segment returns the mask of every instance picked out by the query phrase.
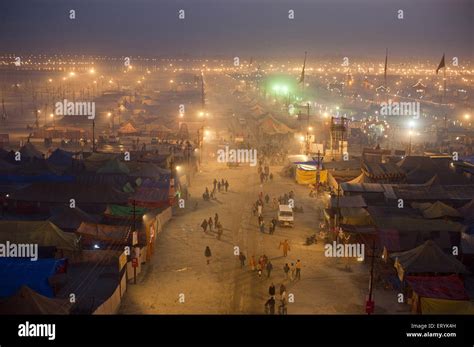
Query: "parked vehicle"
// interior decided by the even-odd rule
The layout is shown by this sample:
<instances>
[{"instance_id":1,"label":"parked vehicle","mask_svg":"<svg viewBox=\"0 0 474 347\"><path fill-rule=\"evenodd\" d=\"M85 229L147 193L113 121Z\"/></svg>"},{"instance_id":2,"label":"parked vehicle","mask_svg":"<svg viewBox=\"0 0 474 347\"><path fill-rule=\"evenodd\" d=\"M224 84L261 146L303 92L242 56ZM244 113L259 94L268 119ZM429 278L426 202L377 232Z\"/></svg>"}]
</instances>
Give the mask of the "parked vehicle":
<instances>
[{"instance_id":1,"label":"parked vehicle","mask_svg":"<svg viewBox=\"0 0 474 347\"><path fill-rule=\"evenodd\" d=\"M278 216L278 221L280 226L286 226L293 227L294 222L294 218L293 209L287 205L279 205Z\"/></svg>"}]
</instances>

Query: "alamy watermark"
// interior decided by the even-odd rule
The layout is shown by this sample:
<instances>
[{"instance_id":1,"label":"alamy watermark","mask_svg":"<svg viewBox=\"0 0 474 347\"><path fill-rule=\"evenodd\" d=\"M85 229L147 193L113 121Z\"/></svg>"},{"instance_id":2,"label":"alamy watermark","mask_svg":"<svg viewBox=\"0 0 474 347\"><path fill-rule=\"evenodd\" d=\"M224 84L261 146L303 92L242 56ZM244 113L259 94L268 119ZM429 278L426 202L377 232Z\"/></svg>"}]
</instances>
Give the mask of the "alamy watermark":
<instances>
[{"instance_id":1,"label":"alamy watermark","mask_svg":"<svg viewBox=\"0 0 474 347\"><path fill-rule=\"evenodd\" d=\"M326 257L351 257L356 258L360 261L363 261L365 256L365 245L358 243L338 243L334 240L332 244L325 244L324 248Z\"/></svg>"},{"instance_id":2,"label":"alamy watermark","mask_svg":"<svg viewBox=\"0 0 474 347\"><path fill-rule=\"evenodd\" d=\"M257 165L257 149L229 149L229 146L225 146L225 149L217 149L217 161L220 163L249 163L251 167Z\"/></svg>"},{"instance_id":3,"label":"alamy watermark","mask_svg":"<svg viewBox=\"0 0 474 347\"><path fill-rule=\"evenodd\" d=\"M416 119L420 117L420 102L392 102L392 99L387 102L382 102L381 105L380 115L387 116L408 116L413 117Z\"/></svg>"},{"instance_id":4,"label":"alamy watermark","mask_svg":"<svg viewBox=\"0 0 474 347\"><path fill-rule=\"evenodd\" d=\"M36 261L38 258L38 244L23 244L11 243L10 241L6 241L6 244L0 243L0 258L10 258L14 257L23 258L30 258L31 261Z\"/></svg>"},{"instance_id":5,"label":"alamy watermark","mask_svg":"<svg viewBox=\"0 0 474 347\"><path fill-rule=\"evenodd\" d=\"M90 119L95 119L95 102L85 102L87 101L79 102L72 102L65 99L55 103L55 114L65 116L65 115L74 116L86 116Z\"/></svg>"}]
</instances>

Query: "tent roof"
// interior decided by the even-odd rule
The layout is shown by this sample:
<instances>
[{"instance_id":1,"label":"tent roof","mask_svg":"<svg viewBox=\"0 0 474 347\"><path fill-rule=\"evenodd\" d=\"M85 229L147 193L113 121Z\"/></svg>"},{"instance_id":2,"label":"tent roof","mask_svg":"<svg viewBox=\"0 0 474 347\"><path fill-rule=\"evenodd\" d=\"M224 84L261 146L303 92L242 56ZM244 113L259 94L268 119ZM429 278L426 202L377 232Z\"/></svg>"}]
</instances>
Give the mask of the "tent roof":
<instances>
[{"instance_id":1,"label":"tent roof","mask_svg":"<svg viewBox=\"0 0 474 347\"><path fill-rule=\"evenodd\" d=\"M74 234L66 233L64 232L55 225L49 221L0 221L0 242L4 243L8 241L16 243L36 243L39 247L53 246L59 249L68 250L78 250L77 239Z\"/></svg>"},{"instance_id":2,"label":"tent roof","mask_svg":"<svg viewBox=\"0 0 474 347\"><path fill-rule=\"evenodd\" d=\"M438 247L434 241L428 240L423 244L413 249L404 252L394 253L389 256L394 259L397 259L406 274L411 273L468 273L468 272L462 263L457 260L454 256L446 254Z\"/></svg>"},{"instance_id":3,"label":"tent roof","mask_svg":"<svg viewBox=\"0 0 474 347\"><path fill-rule=\"evenodd\" d=\"M65 229L77 229L82 222L89 222L94 223L98 222L99 218L95 216L90 215L82 210L78 207L73 208L69 208L69 206L51 207L51 216L48 220L60 228Z\"/></svg>"},{"instance_id":4,"label":"tent roof","mask_svg":"<svg viewBox=\"0 0 474 347\"><path fill-rule=\"evenodd\" d=\"M445 299L458 300L469 300L469 298L462 282L458 275L451 275L447 276L407 276L406 279L408 283L417 294L421 297Z\"/></svg>"},{"instance_id":5,"label":"tent roof","mask_svg":"<svg viewBox=\"0 0 474 347\"><path fill-rule=\"evenodd\" d=\"M83 236L88 236L98 240L111 241L126 241L128 237L130 231L130 227L121 225L120 226L92 223L83 222L77 230L76 233Z\"/></svg>"},{"instance_id":6,"label":"tent roof","mask_svg":"<svg viewBox=\"0 0 474 347\"><path fill-rule=\"evenodd\" d=\"M47 162L52 165L57 166L71 166L73 162L73 158L74 154L72 152L68 152L63 150L59 148L58 148L48 157Z\"/></svg>"},{"instance_id":7,"label":"tent roof","mask_svg":"<svg viewBox=\"0 0 474 347\"><path fill-rule=\"evenodd\" d=\"M121 127L120 128L118 131L120 133L126 134L130 134L137 133L138 131L138 130L131 122L127 122L126 124Z\"/></svg>"},{"instance_id":8,"label":"tent roof","mask_svg":"<svg viewBox=\"0 0 474 347\"><path fill-rule=\"evenodd\" d=\"M10 200L27 201L35 202L39 201L47 203L68 203L73 196L77 203L93 203L97 204L104 203L114 203L118 204L127 202L128 198L128 194L122 192L107 185L99 184L82 184L75 182L48 182L44 183L34 183L27 187L11 193Z\"/></svg>"},{"instance_id":9,"label":"tent roof","mask_svg":"<svg viewBox=\"0 0 474 347\"><path fill-rule=\"evenodd\" d=\"M455 171L451 166L451 158L434 158L422 156L408 156L398 163L397 164L400 168L400 169L406 173L407 182L411 184L422 184L427 182L436 177L436 183L446 185L455 185L472 183L473 182L463 175L455 172Z\"/></svg>"},{"instance_id":10,"label":"tent roof","mask_svg":"<svg viewBox=\"0 0 474 347\"><path fill-rule=\"evenodd\" d=\"M118 174L126 174L130 173L130 171L126 164L125 164L117 159L113 159L109 161L103 166L101 167L97 170L97 173Z\"/></svg>"},{"instance_id":11,"label":"tent roof","mask_svg":"<svg viewBox=\"0 0 474 347\"><path fill-rule=\"evenodd\" d=\"M0 277L2 280L2 285L0 285L0 297L5 298L13 295L25 284L40 294L49 297L53 297L54 293L49 281L51 277L63 271L65 267L65 259L44 258L40 258L35 261L29 259L19 258L2 258L0 260Z\"/></svg>"},{"instance_id":12,"label":"tent roof","mask_svg":"<svg viewBox=\"0 0 474 347\"><path fill-rule=\"evenodd\" d=\"M353 196L340 196L339 199L339 203L337 202L338 198L333 196L330 199L330 207L335 208L339 205L339 207L367 207L367 204L364 199L361 195L357 195Z\"/></svg>"},{"instance_id":13,"label":"tent roof","mask_svg":"<svg viewBox=\"0 0 474 347\"><path fill-rule=\"evenodd\" d=\"M45 314L52 315L56 315L69 314L71 306L68 299L49 298L38 293L24 284L14 295L0 301L0 311L2 314L11 315L17 314L24 315L41 315Z\"/></svg>"},{"instance_id":14,"label":"tent roof","mask_svg":"<svg viewBox=\"0 0 474 347\"><path fill-rule=\"evenodd\" d=\"M473 199L457 210L461 213L461 215L465 217L465 219L470 220L474 219L474 199Z\"/></svg>"},{"instance_id":15,"label":"tent roof","mask_svg":"<svg viewBox=\"0 0 474 347\"><path fill-rule=\"evenodd\" d=\"M447 217L460 217L461 215L457 210L450 206L443 203L444 202L437 201L429 207L424 210L423 211L423 215L425 218L432 219Z\"/></svg>"},{"instance_id":16,"label":"tent roof","mask_svg":"<svg viewBox=\"0 0 474 347\"><path fill-rule=\"evenodd\" d=\"M286 134L296 132L283 123L279 121L270 115L268 115L259 121L259 127L262 132L269 135L282 134Z\"/></svg>"},{"instance_id":17,"label":"tent roof","mask_svg":"<svg viewBox=\"0 0 474 347\"><path fill-rule=\"evenodd\" d=\"M31 142L26 142L20 149L21 157L24 158L33 158L42 159L43 157L43 153L36 148Z\"/></svg>"}]
</instances>

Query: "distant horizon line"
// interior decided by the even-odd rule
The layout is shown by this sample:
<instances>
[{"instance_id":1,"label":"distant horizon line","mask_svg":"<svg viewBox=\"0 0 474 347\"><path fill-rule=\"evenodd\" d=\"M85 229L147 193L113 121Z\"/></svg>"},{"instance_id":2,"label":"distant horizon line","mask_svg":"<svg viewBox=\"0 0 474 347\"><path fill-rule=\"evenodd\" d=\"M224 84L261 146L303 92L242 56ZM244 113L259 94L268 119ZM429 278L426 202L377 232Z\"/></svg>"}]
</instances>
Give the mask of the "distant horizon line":
<instances>
[{"instance_id":1,"label":"distant horizon line","mask_svg":"<svg viewBox=\"0 0 474 347\"><path fill-rule=\"evenodd\" d=\"M136 59L198 59L198 60L213 59L232 60L236 56L228 54L218 54L220 53L206 55L198 54L181 53L171 54L89 54L67 53L49 53L27 52L29 53L0 52L0 57L4 58L10 56L46 56L44 57L61 56L93 58L102 57L109 58L121 58L128 57ZM309 61L313 60L340 59L347 56L351 59L373 60L384 59L385 55L385 50L380 54L355 55L339 54L321 54L313 55L309 52L307 57ZM256 60L260 59L267 60L275 60L286 59L295 60L300 59L303 61L304 55L304 51L299 55L294 54L290 55L253 55L245 54L238 57L246 61L251 59ZM421 56L417 58L413 56L408 57L395 54L391 55L389 50L388 57L394 60L403 61L439 61L445 52L441 52L435 57L431 55ZM474 57L471 57L464 61L470 62ZM447 53L446 58L451 57Z\"/></svg>"}]
</instances>

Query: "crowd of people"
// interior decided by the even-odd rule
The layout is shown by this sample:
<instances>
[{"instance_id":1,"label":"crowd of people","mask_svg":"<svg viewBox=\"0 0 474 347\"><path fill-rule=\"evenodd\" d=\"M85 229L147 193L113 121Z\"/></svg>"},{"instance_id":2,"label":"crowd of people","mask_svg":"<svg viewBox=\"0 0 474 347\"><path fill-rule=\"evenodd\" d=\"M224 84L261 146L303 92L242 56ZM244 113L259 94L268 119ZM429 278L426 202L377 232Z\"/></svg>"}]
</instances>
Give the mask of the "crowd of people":
<instances>
[{"instance_id":1,"label":"crowd of people","mask_svg":"<svg viewBox=\"0 0 474 347\"><path fill-rule=\"evenodd\" d=\"M222 224L219 219L218 213L216 211L214 218L210 217L208 219L204 218L201 224L201 226L204 232L207 232L208 227L210 232L214 232L214 229L217 233L217 239L220 240L223 233L223 228Z\"/></svg>"},{"instance_id":2,"label":"crowd of people","mask_svg":"<svg viewBox=\"0 0 474 347\"><path fill-rule=\"evenodd\" d=\"M214 179L213 184L213 188L210 192L207 186L205 189L205 191L202 196L205 201L213 200L216 199L216 194L222 192L228 192L229 186L229 182L225 179L222 178L221 180Z\"/></svg>"}]
</instances>

